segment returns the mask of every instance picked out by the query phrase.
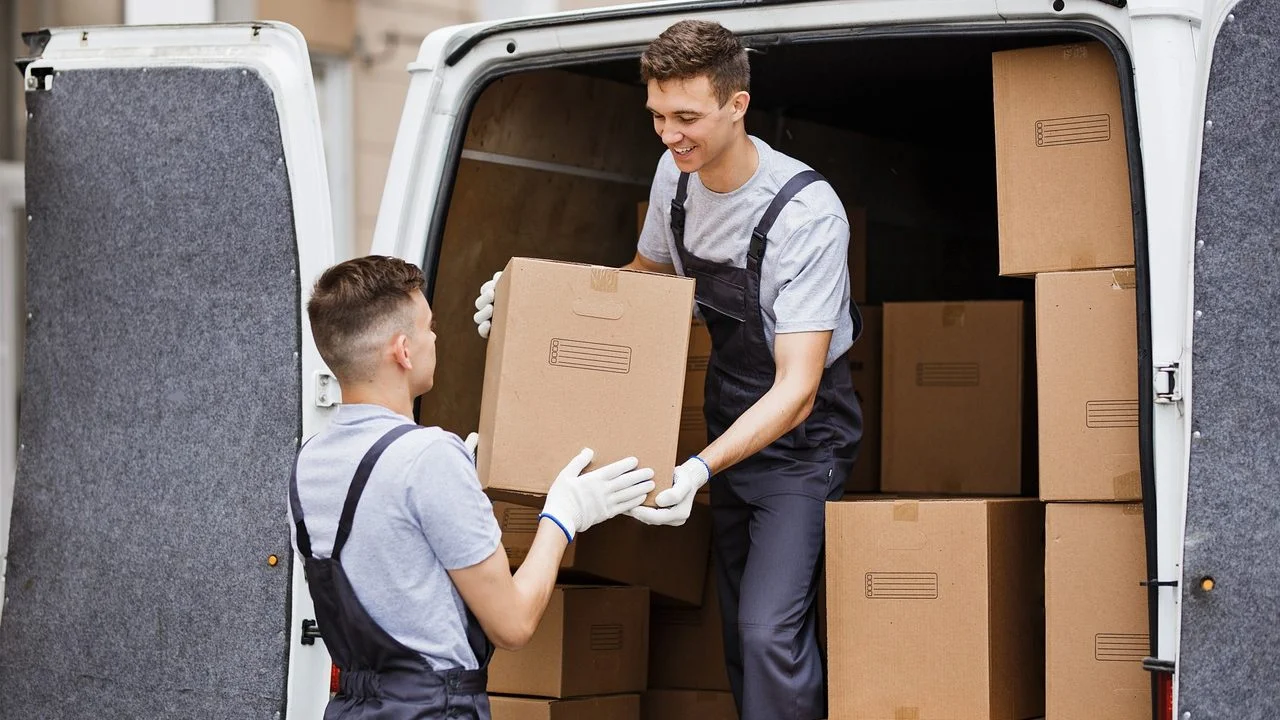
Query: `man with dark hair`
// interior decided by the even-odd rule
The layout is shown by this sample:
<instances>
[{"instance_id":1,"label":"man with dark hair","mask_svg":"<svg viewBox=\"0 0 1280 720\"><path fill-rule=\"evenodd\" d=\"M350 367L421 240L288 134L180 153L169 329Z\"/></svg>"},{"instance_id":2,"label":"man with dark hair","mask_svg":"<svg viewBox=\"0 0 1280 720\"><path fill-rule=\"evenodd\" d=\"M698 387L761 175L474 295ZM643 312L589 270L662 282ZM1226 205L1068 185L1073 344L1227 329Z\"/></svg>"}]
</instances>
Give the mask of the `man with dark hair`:
<instances>
[{"instance_id":1,"label":"man with dark hair","mask_svg":"<svg viewBox=\"0 0 1280 720\"><path fill-rule=\"evenodd\" d=\"M587 527L637 507L654 487L651 470L638 470L632 457L581 475L593 455L586 449L567 465L549 489L532 548L513 577L491 506L476 477L472 446L440 428L417 426L412 419L412 400L433 387L436 356L432 311L424 296L421 269L394 258L371 256L341 263L325 271L316 283L306 309L317 348L340 382L344 401L329 425L301 448L290 488L290 516L296 548L303 560L320 632L340 674L340 690L326 708L325 718L465 718L487 720L486 667L494 645L515 650L527 643L546 609L566 544Z\"/></svg>"},{"instance_id":2,"label":"man with dark hair","mask_svg":"<svg viewBox=\"0 0 1280 720\"><path fill-rule=\"evenodd\" d=\"M628 514L650 524L680 525L688 518L696 491L714 475L710 493L718 582L731 687L743 720L809 720L825 717L824 671L817 638L815 600L823 550L825 501L841 498L861 436L861 418L845 355L861 331L861 318L850 298L847 261L849 227L841 200L816 172L746 133L744 122L750 99L748 57L738 38L717 23L687 20L672 25L647 47L640 62L655 130L669 150L659 160L636 256L627 268L695 277L697 307L711 333L713 348L706 380L705 407L710 445L675 469L673 487L657 495L657 508L637 507ZM482 286L475 318L483 337L490 327L494 281Z\"/></svg>"}]
</instances>

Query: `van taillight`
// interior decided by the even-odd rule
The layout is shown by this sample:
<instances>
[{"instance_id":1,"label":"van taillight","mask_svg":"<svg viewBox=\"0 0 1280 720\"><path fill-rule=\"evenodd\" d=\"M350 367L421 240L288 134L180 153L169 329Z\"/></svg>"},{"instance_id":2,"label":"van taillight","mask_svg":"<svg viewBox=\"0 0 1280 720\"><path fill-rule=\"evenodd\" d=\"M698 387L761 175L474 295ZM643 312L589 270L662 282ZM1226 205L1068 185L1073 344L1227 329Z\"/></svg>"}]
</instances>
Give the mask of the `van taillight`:
<instances>
[{"instance_id":1,"label":"van taillight","mask_svg":"<svg viewBox=\"0 0 1280 720\"><path fill-rule=\"evenodd\" d=\"M330 688L330 694L335 694L339 691L340 669L335 665L331 665Z\"/></svg>"},{"instance_id":2,"label":"van taillight","mask_svg":"<svg viewBox=\"0 0 1280 720\"><path fill-rule=\"evenodd\" d=\"M1160 672L1162 673L1156 673L1157 689L1158 713L1158 720L1173 720L1174 713L1173 702L1173 674Z\"/></svg>"}]
</instances>

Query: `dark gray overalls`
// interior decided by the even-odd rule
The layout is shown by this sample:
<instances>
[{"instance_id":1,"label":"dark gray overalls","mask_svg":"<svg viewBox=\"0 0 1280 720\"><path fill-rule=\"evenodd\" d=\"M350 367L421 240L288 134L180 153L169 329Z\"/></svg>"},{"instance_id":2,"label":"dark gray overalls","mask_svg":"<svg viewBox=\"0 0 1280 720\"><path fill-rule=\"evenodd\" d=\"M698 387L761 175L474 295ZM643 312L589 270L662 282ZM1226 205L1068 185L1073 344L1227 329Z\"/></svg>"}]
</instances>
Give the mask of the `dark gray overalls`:
<instances>
[{"instance_id":1,"label":"dark gray overalls","mask_svg":"<svg viewBox=\"0 0 1280 720\"><path fill-rule=\"evenodd\" d=\"M474 670L433 671L422 655L399 642L374 622L357 598L340 563L340 556L351 531L356 508L378 457L396 438L421 426L405 424L388 431L370 449L359 463L343 506L331 558L313 558L299 499L296 464L290 484L290 500L296 526L297 546L304 558L304 569L316 613L318 628L335 665L340 669L339 690L326 707L324 719L391 720L443 720L451 718L490 720L490 709L486 691L487 666L494 650L475 618L467 611L467 637L481 668Z\"/></svg>"},{"instance_id":2,"label":"dark gray overalls","mask_svg":"<svg viewBox=\"0 0 1280 720\"><path fill-rule=\"evenodd\" d=\"M804 422L758 453L716 476L710 485L715 555L730 684L742 720L812 720L826 717L824 670L817 638L815 600L823 550L826 501L839 499L854 462L863 427L846 357L841 357L823 372L812 413ZM683 241L688 174L681 174L671 210L671 227L685 275L696 279L695 297L713 340L706 382L704 411L711 443L774 385L776 365L766 339L760 305L761 266L768 244L768 234L784 206L804 187L823 178L815 171L805 171L790 179L769 205L751 236L745 269L708 261L691 254ZM855 341L861 332L861 315L851 302Z\"/></svg>"}]
</instances>

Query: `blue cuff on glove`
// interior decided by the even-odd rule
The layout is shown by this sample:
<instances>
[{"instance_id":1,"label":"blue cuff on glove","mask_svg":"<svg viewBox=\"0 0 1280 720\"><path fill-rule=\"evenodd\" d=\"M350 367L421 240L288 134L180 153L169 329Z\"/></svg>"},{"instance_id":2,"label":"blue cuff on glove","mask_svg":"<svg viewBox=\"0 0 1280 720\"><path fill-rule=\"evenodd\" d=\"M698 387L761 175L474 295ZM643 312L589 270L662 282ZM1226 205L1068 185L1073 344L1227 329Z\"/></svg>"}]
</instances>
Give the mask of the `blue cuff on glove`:
<instances>
[{"instance_id":1,"label":"blue cuff on glove","mask_svg":"<svg viewBox=\"0 0 1280 720\"><path fill-rule=\"evenodd\" d=\"M564 525L558 519L551 515L546 513L540 513L538 517L539 519L546 518L552 521L555 525L561 529L569 543L572 543L574 538Z\"/></svg>"}]
</instances>

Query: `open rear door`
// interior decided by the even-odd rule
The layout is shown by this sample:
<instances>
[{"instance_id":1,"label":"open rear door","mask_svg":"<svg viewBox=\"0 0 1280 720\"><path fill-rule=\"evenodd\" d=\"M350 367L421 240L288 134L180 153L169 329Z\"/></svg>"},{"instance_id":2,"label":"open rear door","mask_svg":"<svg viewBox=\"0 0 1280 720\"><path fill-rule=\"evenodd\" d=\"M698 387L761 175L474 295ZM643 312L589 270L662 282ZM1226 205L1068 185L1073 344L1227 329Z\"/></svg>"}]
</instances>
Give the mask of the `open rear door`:
<instances>
[{"instance_id":1,"label":"open rear door","mask_svg":"<svg viewBox=\"0 0 1280 720\"><path fill-rule=\"evenodd\" d=\"M1192 428L1182 589L1183 607L1178 685L1177 718L1275 719L1280 716L1280 695L1273 677L1280 664L1280 468L1280 377L1275 370L1280 351L1280 108L1280 0L1245 0L1207 3L1201 47L1209 62L1197 206L1192 357Z\"/></svg>"},{"instance_id":2,"label":"open rear door","mask_svg":"<svg viewBox=\"0 0 1280 720\"><path fill-rule=\"evenodd\" d=\"M321 137L306 45L290 26L247 25L204 27L69 29L28 35L32 58L23 62L27 112L26 193L28 220L25 361L6 604L0 628L0 718L279 718L318 711L315 704L285 702L309 678L327 678L327 655L315 644L289 663L308 605L292 564L286 512L287 483L299 438L319 422L311 376L319 366L300 307L309 282L333 259L332 236Z\"/></svg>"}]
</instances>

